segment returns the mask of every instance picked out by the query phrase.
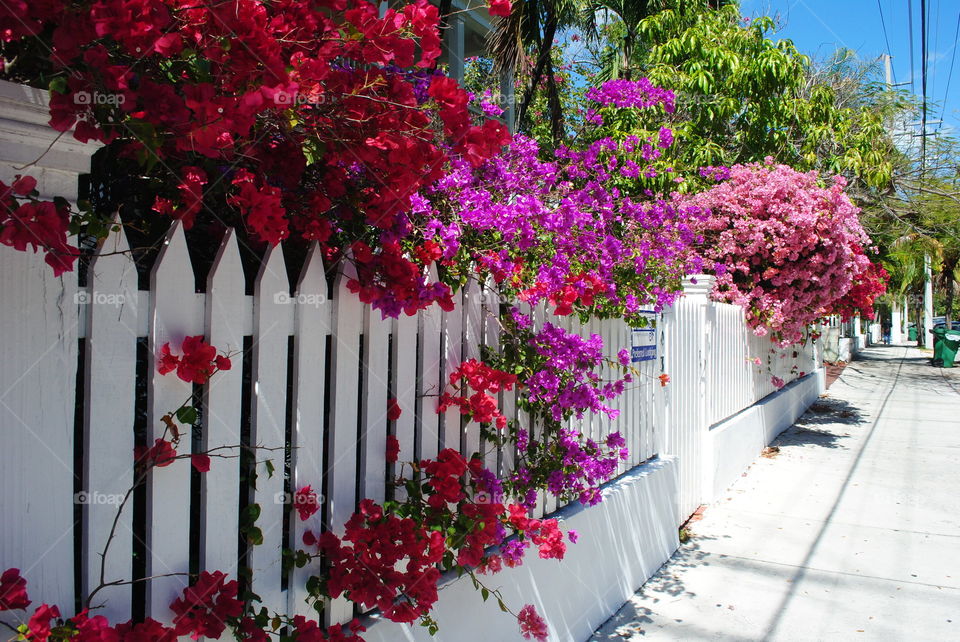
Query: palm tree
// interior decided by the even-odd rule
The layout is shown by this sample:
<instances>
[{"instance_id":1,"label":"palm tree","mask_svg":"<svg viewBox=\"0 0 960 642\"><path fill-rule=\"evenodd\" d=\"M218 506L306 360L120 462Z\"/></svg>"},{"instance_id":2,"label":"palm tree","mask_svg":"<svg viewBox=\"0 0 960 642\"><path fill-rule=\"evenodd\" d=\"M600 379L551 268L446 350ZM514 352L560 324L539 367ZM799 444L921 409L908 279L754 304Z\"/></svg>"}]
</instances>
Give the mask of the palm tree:
<instances>
[{"instance_id":1,"label":"palm tree","mask_svg":"<svg viewBox=\"0 0 960 642\"><path fill-rule=\"evenodd\" d=\"M554 41L559 31L564 28L579 25L582 19L584 0L518 0L513 3L510 17L498 19L488 39L488 48L494 63L494 71L517 71L527 66L527 51L532 48L535 55L535 60L528 83L524 90L517 113L518 129L525 129L527 110L542 80L545 80L553 137L555 142L562 140L564 133L564 122L551 54Z\"/></svg>"}]
</instances>

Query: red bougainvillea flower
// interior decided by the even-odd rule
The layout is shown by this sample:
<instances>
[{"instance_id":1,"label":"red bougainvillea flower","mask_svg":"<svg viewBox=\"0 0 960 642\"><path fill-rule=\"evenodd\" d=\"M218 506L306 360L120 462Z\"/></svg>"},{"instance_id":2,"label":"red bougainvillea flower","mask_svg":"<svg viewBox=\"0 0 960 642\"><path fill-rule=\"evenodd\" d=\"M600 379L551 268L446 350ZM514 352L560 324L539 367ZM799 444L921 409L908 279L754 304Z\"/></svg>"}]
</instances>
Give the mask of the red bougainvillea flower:
<instances>
[{"instance_id":1,"label":"red bougainvillea flower","mask_svg":"<svg viewBox=\"0 0 960 642\"><path fill-rule=\"evenodd\" d=\"M160 622L148 617L145 621L138 623L131 621L119 624L115 628L116 632L119 636L119 642L174 642L178 639L173 629L165 627Z\"/></svg>"},{"instance_id":2,"label":"red bougainvillea flower","mask_svg":"<svg viewBox=\"0 0 960 642\"><path fill-rule=\"evenodd\" d=\"M28 196L35 188L36 190L37 181L34 177L17 175L12 185L12 191L16 194L22 196Z\"/></svg>"},{"instance_id":3,"label":"red bougainvillea flower","mask_svg":"<svg viewBox=\"0 0 960 642\"><path fill-rule=\"evenodd\" d=\"M210 471L211 460L208 455L201 453L197 453L190 456L192 466L199 472L204 473Z\"/></svg>"},{"instance_id":4,"label":"red bougainvillea flower","mask_svg":"<svg viewBox=\"0 0 960 642\"><path fill-rule=\"evenodd\" d=\"M61 616L58 607L42 604L34 612L29 619L28 624L29 633L27 635L27 639L38 641L44 641L48 639L51 633L51 620L57 619Z\"/></svg>"},{"instance_id":5,"label":"red bougainvillea flower","mask_svg":"<svg viewBox=\"0 0 960 642\"><path fill-rule=\"evenodd\" d=\"M200 574L196 583L184 590L183 595L172 603L170 608L177 615L174 619L174 630L177 635L189 634L196 641L201 635L216 639L223 633L228 619L237 618L243 613L243 602L237 599L238 584L235 580L227 582L225 573L218 571L212 573L205 571Z\"/></svg>"},{"instance_id":6,"label":"red bougainvillea flower","mask_svg":"<svg viewBox=\"0 0 960 642\"><path fill-rule=\"evenodd\" d=\"M511 10L511 0L490 0L489 5L489 11L490 15L494 16L509 17Z\"/></svg>"},{"instance_id":7,"label":"red bougainvillea flower","mask_svg":"<svg viewBox=\"0 0 960 642\"><path fill-rule=\"evenodd\" d=\"M26 580L21 576L18 568L10 568L5 570L0 578L0 611L24 609L31 603L28 597Z\"/></svg>"},{"instance_id":8,"label":"red bougainvillea flower","mask_svg":"<svg viewBox=\"0 0 960 642\"><path fill-rule=\"evenodd\" d=\"M157 369L160 374L167 374L175 369L179 378L190 383L205 384L216 370L229 370L232 366L230 359L222 355L217 355L216 348L204 342L202 336L186 336L181 345L182 356L172 355L169 343L165 343L161 348L157 361Z\"/></svg>"},{"instance_id":9,"label":"red bougainvillea flower","mask_svg":"<svg viewBox=\"0 0 960 642\"><path fill-rule=\"evenodd\" d=\"M362 642L362 638L357 634L366 630L355 618L347 627L340 624L331 625L325 632L319 626L317 622L298 615L294 617L293 621L296 632L296 641L301 642Z\"/></svg>"},{"instance_id":10,"label":"red bougainvillea flower","mask_svg":"<svg viewBox=\"0 0 960 642\"><path fill-rule=\"evenodd\" d=\"M301 488L295 492L293 498L295 507L298 512L301 521L305 521L320 509L317 495L309 484Z\"/></svg>"},{"instance_id":11,"label":"red bougainvillea flower","mask_svg":"<svg viewBox=\"0 0 960 642\"><path fill-rule=\"evenodd\" d=\"M528 604L523 607L518 615L519 624L521 633L525 639L535 639L539 642L546 642L548 635L548 629L545 621L537 612L534 606Z\"/></svg>"},{"instance_id":12,"label":"red bougainvillea flower","mask_svg":"<svg viewBox=\"0 0 960 642\"><path fill-rule=\"evenodd\" d=\"M0 244L7 245L19 251L25 251L28 247L35 251L42 249L46 253L45 262L52 267L56 276L73 269L73 264L79 254L78 249L67 243L69 212L64 203L30 200L20 203L15 196L28 196L36 186L36 179L28 176L18 176L13 185L9 187L0 180Z\"/></svg>"},{"instance_id":13,"label":"red bougainvillea flower","mask_svg":"<svg viewBox=\"0 0 960 642\"><path fill-rule=\"evenodd\" d=\"M154 467L164 467L169 465L173 462L177 455L176 451L171 443L165 440L157 438L153 446L149 447L139 446L135 448L134 455L136 463L147 468Z\"/></svg>"},{"instance_id":14,"label":"red bougainvillea flower","mask_svg":"<svg viewBox=\"0 0 960 642\"><path fill-rule=\"evenodd\" d=\"M396 398L390 398L388 402L387 416L389 421L396 421L402 415L402 410L398 404Z\"/></svg>"},{"instance_id":15,"label":"red bougainvillea flower","mask_svg":"<svg viewBox=\"0 0 960 642\"><path fill-rule=\"evenodd\" d=\"M386 439L386 459L387 463L394 463L398 461L400 446L399 442L396 437L392 435L388 435Z\"/></svg>"}]
</instances>

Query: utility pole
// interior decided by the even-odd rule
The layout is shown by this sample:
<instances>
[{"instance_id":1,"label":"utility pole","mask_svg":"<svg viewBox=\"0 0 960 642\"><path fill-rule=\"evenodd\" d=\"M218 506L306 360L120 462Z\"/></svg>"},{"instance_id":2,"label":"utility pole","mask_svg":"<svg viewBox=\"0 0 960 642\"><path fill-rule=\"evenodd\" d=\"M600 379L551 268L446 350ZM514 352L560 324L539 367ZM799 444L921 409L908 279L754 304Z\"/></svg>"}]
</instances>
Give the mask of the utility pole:
<instances>
[{"instance_id":1,"label":"utility pole","mask_svg":"<svg viewBox=\"0 0 960 642\"><path fill-rule=\"evenodd\" d=\"M921 0L920 4L921 20L921 37L922 101L921 124L921 157L920 180L922 186L925 177L926 145L927 133L926 129L927 123L927 65L926 0ZM922 326L918 335L918 345L926 347L928 343L928 336L932 328L933 308L932 273L930 255L926 253L924 259L924 274L925 278L923 316Z\"/></svg>"},{"instance_id":2,"label":"utility pole","mask_svg":"<svg viewBox=\"0 0 960 642\"><path fill-rule=\"evenodd\" d=\"M904 296L901 307L901 301L896 297L891 297L890 343L894 345L901 343L905 338L903 334L905 330L906 321L909 320L909 310L906 303L906 296ZM888 54L882 54L886 84L888 89L892 91L896 85L893 83L892 60L892 56ZM891 131L897 126L892 120L889 124ZM907 81L899 85L905 85L909 84Z\"/></svg>"}]
</instances>

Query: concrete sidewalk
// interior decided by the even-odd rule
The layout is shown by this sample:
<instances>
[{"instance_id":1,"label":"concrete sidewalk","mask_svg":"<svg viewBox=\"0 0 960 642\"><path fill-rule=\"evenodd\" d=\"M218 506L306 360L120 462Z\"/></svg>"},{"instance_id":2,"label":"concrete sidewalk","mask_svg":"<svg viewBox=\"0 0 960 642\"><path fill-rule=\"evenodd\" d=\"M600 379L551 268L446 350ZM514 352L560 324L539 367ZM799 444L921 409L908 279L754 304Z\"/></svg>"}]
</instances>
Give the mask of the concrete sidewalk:
<instances>
[{"instance_id":1,"label":"concrete sidewalk","mask_svg":"<svg viewBox=\"0 0 960 642\"><path fill-rule=\"evenodd\" d=\"M960 369L944 370L927 365L927 357L914 347L882 346L864 350L813 408L775 441L781 451L770 458L761 457L691 529L692 537L590 640L657 639L782 640L960 640Z\"/></svg>"}]
</instances>

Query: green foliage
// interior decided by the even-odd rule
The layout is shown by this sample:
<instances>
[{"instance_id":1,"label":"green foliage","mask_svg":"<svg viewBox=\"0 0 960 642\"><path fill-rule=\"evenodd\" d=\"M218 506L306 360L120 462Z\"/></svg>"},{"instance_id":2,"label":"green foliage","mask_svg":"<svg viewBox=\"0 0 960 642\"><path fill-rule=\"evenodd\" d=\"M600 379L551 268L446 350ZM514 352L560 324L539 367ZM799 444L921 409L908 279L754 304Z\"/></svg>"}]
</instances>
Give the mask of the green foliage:
<instances>
[{"instance_id":1,"label":"green foliage","mask_svg":"<svg viewBox=\"0 0 960 642\"><path fill-rule=\"evenodd\" d=\"M766 16L750 21L741 17L736 3L714 8L704 0L663 2L661 8L640 20L636 27L638 40L630 67L610 67L629 27L619 21L606 28L607 48L599 53L597 79L620 75L646 76L655 84L673 89L677 95L677 108L672 124L677 141L673 149L677 166L689 172L704 167L759 161L768 156L801 170L815 169L831 174L840 173L870 189L880 189L891 182L893 147L884 125L884 110L876 84L860 83L861 100L843 102L831 80L845 77L846 58L831 61L833 77L814 66L789 40L774 40L775 22Z\"/></svg>"}]
</instances>

